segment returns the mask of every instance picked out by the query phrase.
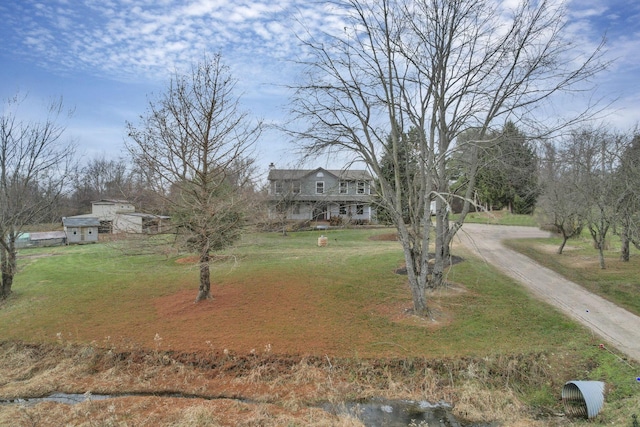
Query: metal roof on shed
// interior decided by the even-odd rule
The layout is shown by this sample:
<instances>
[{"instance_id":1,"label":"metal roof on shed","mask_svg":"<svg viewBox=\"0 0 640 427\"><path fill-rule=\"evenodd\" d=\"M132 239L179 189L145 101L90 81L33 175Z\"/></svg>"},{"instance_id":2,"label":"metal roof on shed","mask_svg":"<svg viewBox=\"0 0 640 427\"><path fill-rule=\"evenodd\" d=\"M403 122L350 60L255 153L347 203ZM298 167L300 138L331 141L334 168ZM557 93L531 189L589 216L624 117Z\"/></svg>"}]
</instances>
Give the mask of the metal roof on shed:
<instances>
[{"instance_id":1,"label":"metal roof on shed","mask_svg":"<svg viewBox=\"0 0 640 427\"><path fill-rule=\"evenodd\" d=\"M49 232L34 232L30 233L30 240L33 241L38 240L42 240L57 239L66 238L66 235L64 231L51 231Z\"/></svg>"},{"instance_id":2,"label":"metal roof on shed","mask_svg":"<svg viewBox=\"0 0 640 427\"><path fill-rule=\"evenodd\" d=\"M100 220L96 217L67 217L62 219L63 225L67 227L85 227L100 226Z\"/></svg>"}]
</instances>

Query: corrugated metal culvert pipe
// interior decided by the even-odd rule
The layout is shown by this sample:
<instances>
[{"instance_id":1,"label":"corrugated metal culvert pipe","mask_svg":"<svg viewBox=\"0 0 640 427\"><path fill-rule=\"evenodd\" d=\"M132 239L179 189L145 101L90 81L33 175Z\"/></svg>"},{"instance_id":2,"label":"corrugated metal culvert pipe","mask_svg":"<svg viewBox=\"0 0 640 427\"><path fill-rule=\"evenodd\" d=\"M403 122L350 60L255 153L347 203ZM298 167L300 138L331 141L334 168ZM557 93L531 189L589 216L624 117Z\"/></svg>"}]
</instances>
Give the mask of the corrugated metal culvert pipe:
<instances>
[{"instance_id":1,"label":"corrugated metal culvert pipe","mask_svg":"<svg viewBox=\"0 0 640 427\"><path fill-rule=\"evenodd\" d=\"M571 417L594 418L600 411L604 403L604 390L605 386L603 382L597 381L569 381L563 386L562 393L562 398L566 415Z\"/></svg>"}]
</instances>

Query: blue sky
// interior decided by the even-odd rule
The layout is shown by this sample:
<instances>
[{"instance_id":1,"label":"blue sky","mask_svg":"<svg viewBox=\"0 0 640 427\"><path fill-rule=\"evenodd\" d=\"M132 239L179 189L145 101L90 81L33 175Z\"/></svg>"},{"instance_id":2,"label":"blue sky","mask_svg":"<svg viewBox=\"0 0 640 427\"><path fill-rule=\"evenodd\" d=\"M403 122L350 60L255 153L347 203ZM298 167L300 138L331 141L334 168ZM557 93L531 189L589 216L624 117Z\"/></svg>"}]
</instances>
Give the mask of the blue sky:
<instances>
[{"instance_id":1,"label":"blue sky","mask_svg":"<svg viewBox=\"0 0 640 427\"><path fill-rule=\"evenodd\" d=\"M301 52L295 33L301 31L300 21L311 30L340 28L340 22L319 2L300 0L104 0L4 0L0 6L0 98L4 99L17 93L28 94L30 106L56 96L62 96L67 107L75 108L75 115L68 121L66 136L73 139L87 158L102 156L114 158L124 155L125 121L135 122L145 112L148 96L162 93L172 72L200 59L204 52L220 52L237 79L244 106L256 116L275 123L283 120L288 94L284 87L299 77L290 60ZM606 30L608 39L608 57L616 60L610 70L599 78L600 93L617 100L614 111L608 119L615 127L628 128L634 125L640 116L640 2L624 0L571 0L569 30L582 45L594 44ZM292 162L291 147L283 135L270 131L265 133L258 146L259 164L264 170L271 161L281 165ZM317 166L341 167L319 159Z\"/></svg>"}]
</instances>

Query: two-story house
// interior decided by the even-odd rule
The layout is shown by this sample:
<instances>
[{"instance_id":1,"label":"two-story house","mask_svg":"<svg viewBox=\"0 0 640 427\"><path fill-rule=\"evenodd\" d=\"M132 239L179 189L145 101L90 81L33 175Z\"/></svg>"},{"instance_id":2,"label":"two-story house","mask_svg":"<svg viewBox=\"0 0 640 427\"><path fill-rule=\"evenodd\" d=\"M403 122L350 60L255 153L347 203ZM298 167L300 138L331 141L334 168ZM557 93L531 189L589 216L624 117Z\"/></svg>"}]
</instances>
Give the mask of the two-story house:
<instances>
[{"instance_id":1,"label":"two-story house","mask_svg":"<svg viewBox=\"0 0 640 427\"><path fill-rule=\"evenodd\" d=\"M374 210L372 204L372 195L373 177L365 170L330 170L319 168L311 170L297 169L278 169L271 163L268 177L269 185L269 213L272 218L281 217L290 220L313 220L318 221L329 220L333 217L339 216L347 220L362 220L371 221L374 216Z\"/></svg>"}]
</instances>

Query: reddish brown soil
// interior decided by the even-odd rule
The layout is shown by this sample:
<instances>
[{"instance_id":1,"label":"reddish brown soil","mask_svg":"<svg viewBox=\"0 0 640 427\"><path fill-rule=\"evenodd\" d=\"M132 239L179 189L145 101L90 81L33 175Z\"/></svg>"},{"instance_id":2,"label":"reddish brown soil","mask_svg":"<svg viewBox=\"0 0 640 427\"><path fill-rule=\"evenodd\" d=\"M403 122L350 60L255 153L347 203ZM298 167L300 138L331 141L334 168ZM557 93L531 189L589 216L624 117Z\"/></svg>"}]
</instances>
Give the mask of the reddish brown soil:
<instances>
[{"instance_id":1,"label":"reddish brown soil","mask_svg":"<svg viewBox=\"0 0 640 427\"><path fill-rule=\"evenodd\" d=\"M213 299L194 303L195 291L190 289L153 300L158 319L163 323L157 327L159 335L152 345L161 349L172 349L184 351L199 350L232 351L240 354L267 353L302 355L310 354L352 355L359 345L373 340L368 331L358 330L355 326L342 323L320 321L326 314L318 304L312 290L305 287L291 286L281 280L276 283L269 283L269 292L257 292L251 283L237 283L232 286L212 287ZM390 317L411 316L403 313L412 305L408 302L384 309ZM149 342L149 337L139 336L137 342ZM131 337L131 330L125 333Z\"/></svg>"},{"instance_id":2,"label":"reddish brown soil","mask_svg":"<svg viewBox=\"0 0 640 427\"><path fill-rule=\"evenodd\" d=\"M375 241L397 241L398 239L397 233L386 233L388 234L384 234L374 235L369 238L369 239Z\"/></svg>"},{"instance_id":3,"label":"reddish brown soil","mask_svg":"<svg viewBox=\"0 0 640 427\"><path fill-rule=\"evenodd\" d=\"M327 343L321 338L327 335L322 322L312 322L315 306L307 299L295 293L296 287L280 283L279 287L275 286L268 292L258 294L247 292L245 286L239 285L212 288L213 299L194 303L195 292L191 289L153 300L159 318L167 325L175 325L177 328L164 328L163 343L167 348L193 350L213 349L221 351L225 349L242 353L263 352L271 346L271 350L292 353L314 353L318 350L326 349ZM295 335L293 340L289 334L280 334L279 331L299 322L305 323L306 335L314 340L305 340L303 335Z\"/></svg>"}]
</instances>

